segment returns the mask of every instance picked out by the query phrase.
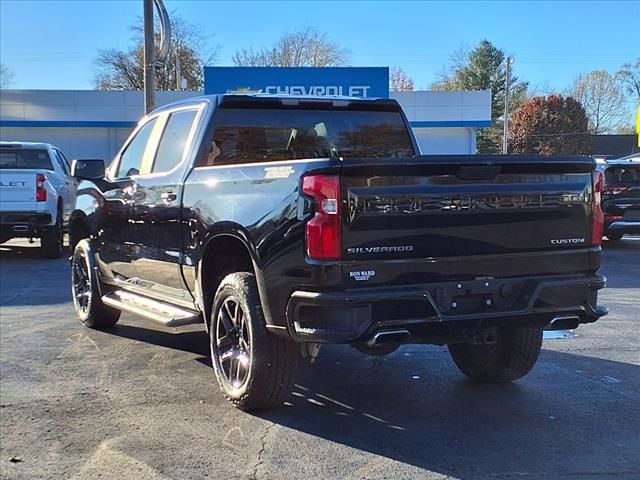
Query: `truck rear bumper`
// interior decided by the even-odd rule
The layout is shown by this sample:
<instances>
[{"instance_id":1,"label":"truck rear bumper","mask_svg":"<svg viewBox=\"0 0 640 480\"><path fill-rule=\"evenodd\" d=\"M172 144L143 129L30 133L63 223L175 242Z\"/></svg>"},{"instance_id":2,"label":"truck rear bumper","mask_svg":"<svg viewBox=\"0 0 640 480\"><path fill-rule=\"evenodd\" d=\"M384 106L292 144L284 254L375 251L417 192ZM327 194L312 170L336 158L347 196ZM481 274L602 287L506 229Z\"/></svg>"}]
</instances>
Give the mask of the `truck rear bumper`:
<instances>
[{"instance_id":1,"label":"truck rear bumper","mask_svg":"<svg viewBox=\"0 0 640 480\"><path fill-rule=\"evenodd\" d=\"M503 326L533 326L553 328L552 321L559 318L558 325L575 325L593 322L608 312L606 308L597 306L597 291L605 286L606 280L602 275L485 279L466 281L356 289L334 292L295 291L288 302L286 314L289 333L297 341L329 343L350 343L368 340L384 330L407 330L411 343L436 343L439 336L447 336L456 331Z\"/></svg>"},{"instance_id":2,"label":"truck rear bumper","mask_svg":"<svg viewBox=\"0 0 640 480\"><path fill-rule=\"evenodd\" d=\"M40 212L28 212L11 211L0 213L0 236L5 237L24 237L37 236L39 231L43 230L52 224L52 217L50 213Z\"/></svg>"}]
</instances>

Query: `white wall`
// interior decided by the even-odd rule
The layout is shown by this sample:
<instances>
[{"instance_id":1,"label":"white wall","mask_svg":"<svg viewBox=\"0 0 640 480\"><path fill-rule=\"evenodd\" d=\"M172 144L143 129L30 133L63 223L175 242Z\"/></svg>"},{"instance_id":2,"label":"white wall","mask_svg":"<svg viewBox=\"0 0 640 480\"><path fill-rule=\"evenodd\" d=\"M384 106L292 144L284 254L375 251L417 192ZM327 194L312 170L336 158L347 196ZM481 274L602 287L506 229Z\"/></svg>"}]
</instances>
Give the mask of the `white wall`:
<instances>
[{"instance_id":1,"label":"white wall","mask_svg":"<svg viewBox=\"0 0 640 480\"><path fill-rule=\"evenodd\" d=\"M102 158L109 163L134 125L143 114L143 91L87 91L1 90L0 95L0 140L39 141L53 143L62 149L69 158ZM475 154L475 127L490 123L491 113L491 99L489 91L464 92L418 91L414 92L391 92L390 96L399 102L412 125L422 152L426 154ZM157 104L161 105L202 94L199 92L157 92ZM44 122L50 126L43 126L33 122Z\"/></svg>"},{"instance_id":2,"label":"white wall","mask_svg":"<svg viewBox=\"0 0 640 480\"><path fill-rule=\"evenodd\" d=\"M0 132L0 141L33 141L50 143L60 148L69 160L80 158L99 158L104 160L107 165L109 164L132 130L128 128L79 128L59 127L55 128L27 127L1 127Z\"/></svg>"},{"instance_id":3,"label":"white wall","mask_svg":"<svg viewBox=\"0 0 640 480\"><path fill-rule=\"evenodd\" d=\"M413 128L414 135L419 145L420 150L422 154L476 154L476 133L475 128L454 127L442 128Z\"/></svg>"},{"instance_id":4,"label":"white wall","mask_svg":"<svg viewBox=\"0 0 640 480\"><path fill-rule=\"evenodd\" d=\"M403 92L390 92L390 97L398 101L410 122L423 122L461 124L486 122L491 120L491 91L425 91Z\"/></svg>"},{"instance_id":5,"label":"white wall","mask_svg":"<svg viewBox=\"0 0 640 480\"><path fill-rule=\"evenodd\" d=\"M60 121L137 122L144 113L144 97L142 91L49 90L1 90L0 95L0 120L37 121ZM157 92L157 106L202 94L198 92L173 92Z\"/></svg>"}]
</instances>

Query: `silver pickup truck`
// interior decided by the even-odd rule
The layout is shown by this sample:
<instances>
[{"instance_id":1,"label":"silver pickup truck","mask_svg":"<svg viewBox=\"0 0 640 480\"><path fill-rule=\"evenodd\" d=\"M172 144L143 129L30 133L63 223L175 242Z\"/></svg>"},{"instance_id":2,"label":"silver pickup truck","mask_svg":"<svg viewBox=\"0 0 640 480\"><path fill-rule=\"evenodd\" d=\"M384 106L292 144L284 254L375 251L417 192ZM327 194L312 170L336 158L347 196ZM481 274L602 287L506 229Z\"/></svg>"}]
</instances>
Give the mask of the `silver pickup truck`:
<instances>
[{"instance_id":1,"label":"silver pickup truck","mask_svg":"<svg viewBox=\"0 0 640 480\"><path fill-rule=\"evenodd\" d=\"M0 244L8 241L13 238L40 238L42 251L46 258L57 258L61 257L63 236L70 214L75 202L77 182L70 174L70 166L64 154L55 146L43 143L0 142Z\"/></svg>"}]
</instances>

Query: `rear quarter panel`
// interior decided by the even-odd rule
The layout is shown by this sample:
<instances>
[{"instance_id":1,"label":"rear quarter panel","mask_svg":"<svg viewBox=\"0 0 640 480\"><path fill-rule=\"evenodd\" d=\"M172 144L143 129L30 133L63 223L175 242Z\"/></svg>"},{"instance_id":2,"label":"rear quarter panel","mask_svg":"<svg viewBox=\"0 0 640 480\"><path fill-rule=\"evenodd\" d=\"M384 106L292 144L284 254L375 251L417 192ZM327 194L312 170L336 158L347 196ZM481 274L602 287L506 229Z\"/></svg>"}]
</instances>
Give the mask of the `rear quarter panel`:
<instances>
[{"instance_id":1,"label":"rear quarter panel","mask_svg":"<svg viewBox=\"0 0 640 480\"><path fill-rule=\"evenodd\" d=\"M186 228L184 270L185 278L191 291L196 290L197 268L208 241L219 235L231 235L243 241L252 256L263 301L272 318L266 321L279 325L284 325L285 308L290 294L297 289L310 285L318 286L340 282L340 262L318 265L306 260L304 223L299 216L299 186L302 175L312 172L337 172L340 166L339 160L318 159L318 160L263 163L241 165L194 168L185 184L183 198L183 221Z\"/></svg>"}]
</instances>

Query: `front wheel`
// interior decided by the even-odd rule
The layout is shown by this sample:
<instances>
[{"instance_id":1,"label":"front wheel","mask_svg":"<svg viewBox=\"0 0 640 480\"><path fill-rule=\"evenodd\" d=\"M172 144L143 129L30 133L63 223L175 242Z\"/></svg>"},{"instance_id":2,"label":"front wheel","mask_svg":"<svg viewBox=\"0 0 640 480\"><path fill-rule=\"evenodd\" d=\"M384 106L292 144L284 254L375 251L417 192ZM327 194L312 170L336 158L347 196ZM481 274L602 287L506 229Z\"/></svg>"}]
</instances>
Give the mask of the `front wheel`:
<instances>
[{"instance_id":1,"label":"front wheel","mask_svg":"<svg viewBox=\"0 0 640 480\"><path fill-rule=\"evenodd\" d=\"M95 329L102 329L111 327L116 324L120 316L120 311L107 306L102 302L98 282L98 278L94 264L93 254L89 240L83 238L75 247L71 261L72 281L72 292L74 305L78 319L87 327Z\"/></svg>"},{"instance_id":2,"label":"front wheel","mask_svg":"<svg viewBox=\"0 0 640 480\"><path fill-rule=\"evenodd\" d=\"M475 381L483 383L504 383L514 381L528 374L538 359L542 343L542 329L534 328L511 329L503 328L498 333L496 342L492 344L470 344L466 343L452 344L448 346L452 358L457 366L466 376Z\"/></svg>"},{"instance_id":3,"label":"front wheel","mask_svg":"<svg viewBox=\"0 0 640 480\"><path fill-rule=\"evenodd\" d=\"M262 410L282 405L291 391L300 357L297 345L290 341L276 337L267 331L265 324L255 277L252 273L241 272L228 275L222 280L214 299L209 330L212 362L218 383L226 398L237 407L246 411Z\"/></svg>"}]
</instances>

